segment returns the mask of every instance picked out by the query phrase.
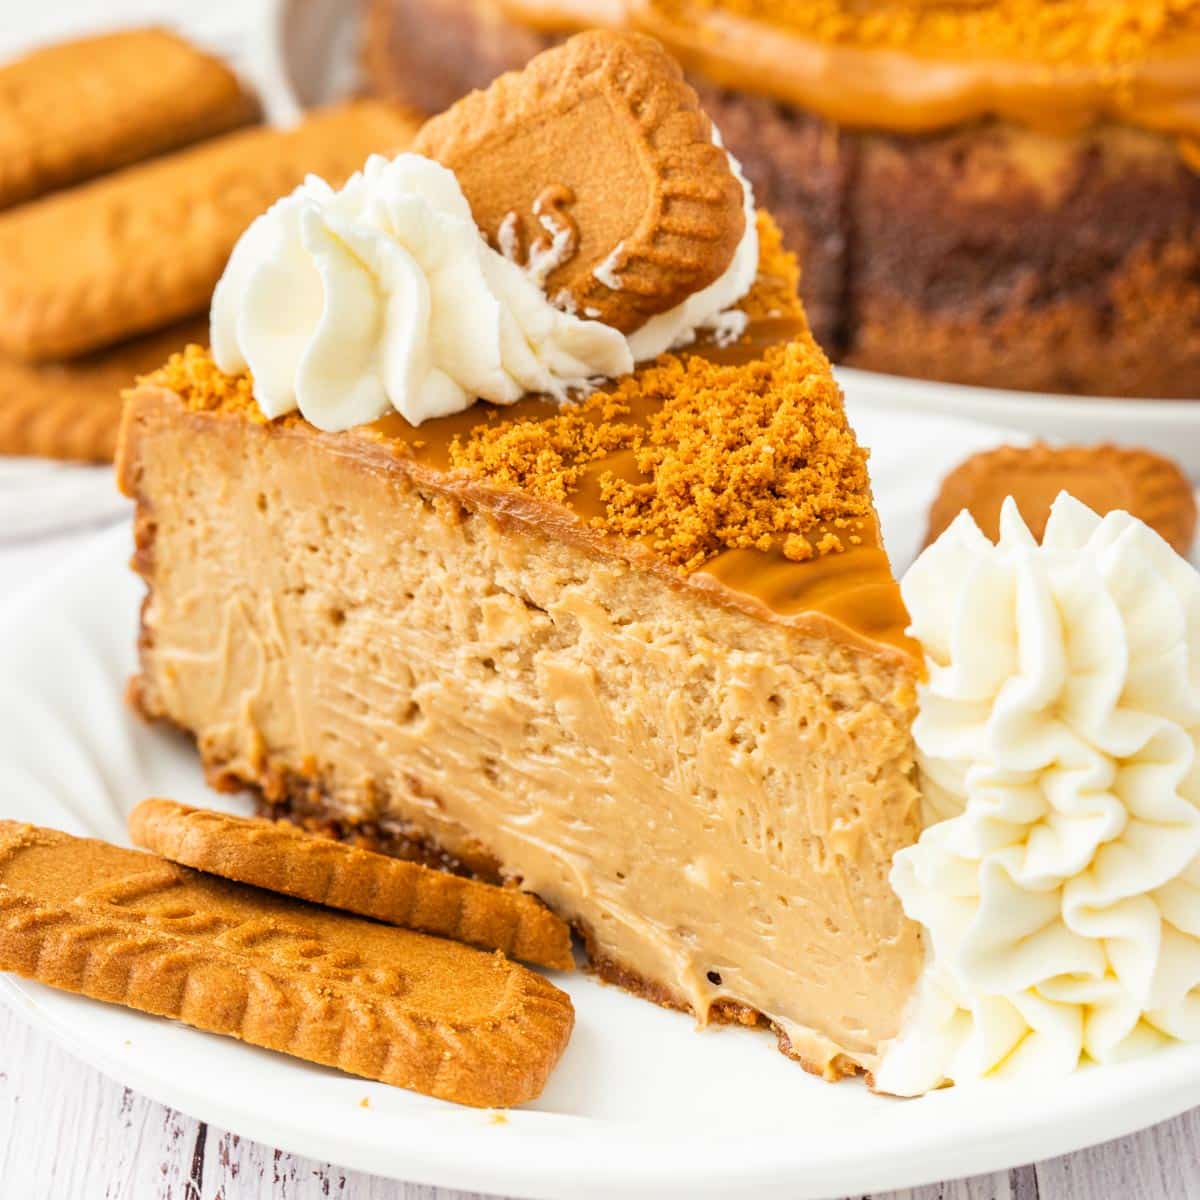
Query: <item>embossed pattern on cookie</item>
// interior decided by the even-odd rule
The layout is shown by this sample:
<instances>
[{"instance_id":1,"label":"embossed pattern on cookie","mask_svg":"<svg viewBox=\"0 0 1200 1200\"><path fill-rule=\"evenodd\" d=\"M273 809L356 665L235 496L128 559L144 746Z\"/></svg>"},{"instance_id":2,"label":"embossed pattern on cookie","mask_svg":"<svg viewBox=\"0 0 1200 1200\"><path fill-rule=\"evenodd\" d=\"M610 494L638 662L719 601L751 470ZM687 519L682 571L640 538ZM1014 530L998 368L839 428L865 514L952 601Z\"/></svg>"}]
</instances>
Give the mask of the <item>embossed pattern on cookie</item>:
<instances>
[{"instance_id":1,"label":"embossed pattern on cookie","mask_svg":"<svg viewBox=\"0 0 1200 1200\"><path fill-rule=\"evenodd\" d=\"M551 983L501 956L331 911L189 870L145 853L4 820L0 825L0 968L63 990L185 1022L195 1027L428 1095L476 1106L510 1106L538 1096L574 1025L571 1000Z\"/></svg>"},{"instance_id":2,"label":"embossed pattern on cookie","mask_svg":"<svg viewBox=\"0 0 1200 1200\"><path fill-rule=\"evenodd\" d=\"M362 101L315 113L293 130L259 128L238 132L117 173L0 215L0 351L30 361L68 357L120 341L205 308L237 238L255 217L312 171L336 183L352 174L372 152L395 153L406 146L416 125L403 111L385 103Z\"/></svg>"},{"instance_id":3,"label":"embossed pattern on cookie","mask_svg":"<svg viewBox=\"0 0 1200 1200\"><path fill-rule=\"evenodd\" d=\"M193 808L162 798L141 802L129 815L129 829L133 842L172 861L219 876L410 929L450 938L546 967L569 970L573 967L569 927L532 896L432 869L309 834L290 824Z\"/></svg>"},{"instance_id":4,"label":"embossed pattern on cookie","mask_svg":"<svg viewBox=\"0 0 1200 1200\"><path fill-rule=\"evenodd\" d=\"M473 93L424 125L412 148L454 169L480 228L502 251L526 267L556 303L629 332L715 281L728 268L745 228L742 191L699 103L676 64L654 40L634 34L599 31L579 36L537 57L522 71L501 76L485 91Z\"/></svg>"},{"instance_id":5,"label":"embossed pattern on cookie","mask_svg":"<svg viewBox=\"0 0 1200 1200\"><path fill-rule=\"evenodd\" d=\"M1189 553L1197 526L1197 507L1193 488L1183 473L1171 460L1147 450L1110 445L1056 447L1038 443L1030 446L1005 446L971 456L946 476L931 506L926 544L935 540L963 509L969 510L985 535L994 540L998 538L1000 509L1006 496L1012 495L1033 535L1040 540L1054 499L1064 490L1100 514L1123 509L1150 526L1181 554Z\"/></svg>"}]
</instances>

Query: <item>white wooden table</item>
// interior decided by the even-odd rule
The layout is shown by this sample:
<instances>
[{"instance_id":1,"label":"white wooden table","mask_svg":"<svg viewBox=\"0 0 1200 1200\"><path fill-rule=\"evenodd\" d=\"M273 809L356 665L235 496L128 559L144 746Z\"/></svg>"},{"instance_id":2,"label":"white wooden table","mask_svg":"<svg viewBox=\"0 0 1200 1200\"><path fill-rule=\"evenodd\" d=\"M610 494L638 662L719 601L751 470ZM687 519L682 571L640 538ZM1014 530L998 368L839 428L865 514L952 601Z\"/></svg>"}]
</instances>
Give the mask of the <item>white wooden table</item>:
<instances>
[{"instance_id":1,"label":"white wooden table","mask_svg":"<svg viewBox=\"0 0 1200 1200\"><path fill-rule=\"evenodd\" d=\"M201 1123L140 1096L89 1069L0 1006L0 1200L414 1200L465 1200L465 1194L383 1180L286 1154ZM1181 1200L1200 1197L1200 1111L1196 1111L1143 1133L1092 1150L1011 1171L871 1198L873 1200ZM180 25L237 59L243 55L261 0L57 0L37 5L21 0L0 0L0 58L40 39L104 25L120 18L167 21ZM31 542L0 542L0 606L26 583L77 550L93 535L85 531Z\"/></svg>"}]
</instances>

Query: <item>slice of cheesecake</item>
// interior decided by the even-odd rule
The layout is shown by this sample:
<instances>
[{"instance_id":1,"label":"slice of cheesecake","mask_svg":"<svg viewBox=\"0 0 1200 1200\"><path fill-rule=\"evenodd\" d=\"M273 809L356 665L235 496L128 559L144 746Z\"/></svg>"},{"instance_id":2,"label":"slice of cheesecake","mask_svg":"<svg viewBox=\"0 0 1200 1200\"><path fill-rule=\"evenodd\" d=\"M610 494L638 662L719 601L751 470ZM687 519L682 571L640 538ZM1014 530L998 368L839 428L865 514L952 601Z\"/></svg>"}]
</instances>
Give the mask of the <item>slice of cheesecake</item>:
<instances>
[{"instance_id":1,"label":"slice of cheesecake","mask_svg":"<svg viewBox=\"0 0 1200 1200\"><path fill-rule=\"evenodd\" d=\"M194 735L210 781L219 788L253 787L279 815L315 820L489 879L515 880L576 925L597 971L654 1000L709 1019L772 1024L784 1051L827 1078L872 1066L897 1027L922 963L921 938L887 883L892 856L919 833L911 737L917 662L871 500L865 457L845 419L840 393L796 299L797 271L769 220L761 217L759 278L742 306L750 325L732 346L703 339L570 406L528 397L509 409L483 405L414 427L396 414L340 433L322 433L295 413L268 422L253 403L250 377L221 374L207 351L193 346L129 394L118 466L122 488L137 501L135 567L147 583L133 702L147 718L167 720Z\"/></svg>"}]
</instances>

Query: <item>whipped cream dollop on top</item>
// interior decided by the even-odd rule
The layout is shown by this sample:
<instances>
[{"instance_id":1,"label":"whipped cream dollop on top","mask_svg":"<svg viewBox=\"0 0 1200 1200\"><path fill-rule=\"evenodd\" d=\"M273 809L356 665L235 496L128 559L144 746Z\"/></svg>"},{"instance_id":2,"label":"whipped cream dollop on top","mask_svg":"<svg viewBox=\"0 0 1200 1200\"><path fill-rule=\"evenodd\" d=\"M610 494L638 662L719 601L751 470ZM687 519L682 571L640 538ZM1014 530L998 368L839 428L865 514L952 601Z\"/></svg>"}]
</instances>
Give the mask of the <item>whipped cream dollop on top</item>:
<instances>
[{"instance_id":1,"label":"whipped cream dollop on top","mask_svg":"<svg viewBox=\"0 0 1200 1200\"><path fill-rule=\"evenodd\" d=\"M538 277L488 245L474 222L469 204L452 171L423 156L404 154L390 160L376 155L338 191L314 176L255 220L237 243L212 299L211 340L215 362L224 372L252 371L255 400L269 419L297 409L316 427L332 432L367 423L394 409L413 424L465 410L479 399L505 406L535 392L560 400L632 371L635 362L691 340L698 328L728 329L723 311L748 291L757 271L758 250L752 196L746 181L747 232L724 276L671 311L657 316L627 339L619 330L556 307L547 297Z\"/></svg>"},{"instance_id":2,"label":"whipped cream dollop on top","mask_svg":"<svg viewBox=\"0 0 1200 1200\"><path fill-rule=\"evenodd\" d=\"M338 191L314 176L256 220L238 242L212 299L211 344L217 365L226 372L251 369L257 403L269 418L297 409L319 429L339 430L373 420L394 408L413 424L466 409L478 398L509 405L530 391L561 397L596 376L617 376L633 369L629 348L619 331L557 311L521 269L485 244L454 174L430 159L406 153L390 161L376 155Z\"/></svg>"},{"instance_id":3,"label":"whipped cream dollop on top","mask_svg":"<svg viewBox=\"0 0 1200 1200\"><path fill-rule=\"evenodd\" d=\"M1002 512L999 542L993 545L964 512L909 570L902 587L929 668L914 729L928 824L917 844L896 854L891 879L908 915L925 926L929 960L900 1036L887 1051L875 1078L878 1089L907 1096L980 1077L1045 1077L1066 1073L1088 1060L1107 1062L1130 1057L1170 1039L1200 1039L1200 575L1147 526L1122 512L1102 518L1063 493L1055 504L1039 547L1010 498Z\"/></svg>"}]
</instances>

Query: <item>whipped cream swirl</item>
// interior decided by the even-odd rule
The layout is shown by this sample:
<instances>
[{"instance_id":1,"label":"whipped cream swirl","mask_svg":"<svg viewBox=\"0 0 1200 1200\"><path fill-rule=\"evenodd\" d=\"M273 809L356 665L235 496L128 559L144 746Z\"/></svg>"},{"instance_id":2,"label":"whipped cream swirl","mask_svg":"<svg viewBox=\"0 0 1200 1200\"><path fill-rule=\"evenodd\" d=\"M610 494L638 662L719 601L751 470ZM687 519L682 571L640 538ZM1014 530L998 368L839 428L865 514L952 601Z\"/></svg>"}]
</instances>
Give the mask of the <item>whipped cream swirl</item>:
<instances>
[{"instance_id":1,"label":"whipped cream swirl","mask_svg":"<svg viewBox=\"0 0 1200 1200\"><path fill-rule=\"evenodd\" d=\"M724 311L750 289L757 271L758 248L752 192L731 158L746 197L746 232L727 271L713 284L626 337L619 330L555 306L544 293L544 280L489 246L474 223L469 203L452 171L423 156L405 153L391 160L376 155L338 191L314 175L255 221L238 241L212 299L211 340L215 362L224 372L252 371L255 400L269 419L297 409L317 428L337 432L396 410L412 424L465 410L480 399L505 406L535 392L559 400L632 371L635 363L692 340L699 327L740 334L742 323Z\"/></svg>"},{"instance_id":2,"label":"whipped cream swirl","mask_svg":"<svg viewBox=\"0 0 1200 1200\"><path fill-rule=\"evenodd\" d=\"M255 398L265 415L272 418L297 408L316 427L333 432L368 422L393 409L413 424L468 409L479 397L505 406L534 391L561 399L597 376L615 377L632 370L633 358L619 330L557 310L522 269L485 244L454 173L429 159L405 153L391 161L376 155L338 191L314 176L254 221L238 242L213 296L210 331L215 362L225 372L252 371Z\"/></svg>"},{"instance_id":3,"label":"whipped cream swirl","mask_svg":"<svg viewBox=\"0 0 1200 1200\"><path fill-rule=\"evenodd\" d=\"M1039 547L1010 498L1003 509L999 542L993 546L965 512L911 568L902 587L929 668L914 729L929 825L916 844L896 855L891 880L909 916L925 925L929 962L903 1029L875 1076L879 1090L908 1095L982 1076L1058 1076L1089 1060L1108 1062L1136 1055L1169 1039L1200 1039L1200 575L1147 526L1122 512L1101 518L1064 493L1055 504Z\"/></svg>"}]
</instances>

